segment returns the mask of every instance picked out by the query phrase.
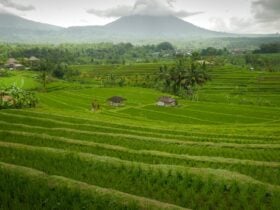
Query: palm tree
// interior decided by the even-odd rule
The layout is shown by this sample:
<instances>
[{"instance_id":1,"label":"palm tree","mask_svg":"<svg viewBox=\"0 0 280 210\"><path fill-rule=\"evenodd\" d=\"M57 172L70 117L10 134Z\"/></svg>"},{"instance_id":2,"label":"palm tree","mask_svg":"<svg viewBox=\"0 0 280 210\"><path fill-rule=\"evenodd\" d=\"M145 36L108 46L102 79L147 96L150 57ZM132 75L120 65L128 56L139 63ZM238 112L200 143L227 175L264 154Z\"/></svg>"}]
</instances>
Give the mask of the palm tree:
<instances>
[{"instance_id":1,"label":"palm tree","mask_svg":"<svg viewBox=\"0 0 280 210\"><path fill-rule=\"evenodd\" d=\"M205 65L197 65L193 62L191 61L187 61L183 59L181 59L177 61L175 65L168 69L166 65L160 68L159 74L156 80L156 82L161 84L162 85L164 90L173 94L178 95L182 94L182 92L184 92L188 95L192 95L196 85L202 86L204 84L209 80L209 77L207 73L205 67L206 69Z\"/></svg>"},{"instance_id":2,"label":"palm tree","mask_svg":"<svg viewBox=\"0 0 280 210\"><path fill-rule=\"evenodd\" d=\"M38 67L38 71L40 71L39 80L42 81L44 90L46 90L46 86L48 81L51 67L49 66L52 66L48 63L44 61L43 62L42 61Z\"/></svg>"}]
</instances>

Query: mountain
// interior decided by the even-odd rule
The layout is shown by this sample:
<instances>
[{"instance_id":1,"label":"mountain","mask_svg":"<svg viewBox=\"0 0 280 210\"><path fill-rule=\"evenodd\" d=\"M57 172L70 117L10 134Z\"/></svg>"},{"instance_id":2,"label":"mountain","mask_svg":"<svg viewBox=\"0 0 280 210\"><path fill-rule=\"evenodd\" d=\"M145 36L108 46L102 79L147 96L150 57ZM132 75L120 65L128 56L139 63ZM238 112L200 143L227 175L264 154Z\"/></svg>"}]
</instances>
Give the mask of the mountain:
<instances>
[{"instance_id":1,"label":"mountain","mask_svg":"<svg viewBox=\"0 0 280 210\"><path fill-rule=\"evenodd\" d=\"M0 13L0 28L3 28L17 30L23 30L42 31L57 31L63 29L60 27L41 23L25 19L15 15L6 13Z\"/></svg>"},{"instance_id":2,"label":"mountain","mask_svg":"<svg viewBox=\"0 0 280 210\"><path fill-rule=\"evenodd\" d=\"M175 41L179 39L187 40L203 38L226 37L235 36L237 35L212 31L198 27L192 24L178 18L174 16L151 16L136 15L132 16L128 16L122 17L113 22L108 24L104 26L83 26L71 27L65 30L63 36L66 40L70 40L73 42L79 42L82 40L85 42L100 41L104 42L108 41L115 42L152 43L169 40L170 41Z\"/></svg>"},{"instance_id":3,"label":"mountain","mask_svg":"<svg viewBox=\"0 0 280 210\"><path fill-rule=\"evenodd\" d=\"M115 21L104 26L80 26L65 28L37 22L25 19L15 15L4 13L0 13L0 42L41 43L56 43L71 42L75 43L90 42L121 42L144 43L153 43L161 41L172 41L170 42L181 41L198 40L202 38L233 37L241 36L239 35L212 31L198 27L190 23L173 16L148 16L138 15L122 17Z\"/></svg>"},{"instance_id":4,"label":"mountain","mask_svg":"<svg viewBox=\"0 0 280 210\"><path fill-rule=\"evenodd\" d=\"M105 30L111 33L124 35L124 34L136 36L147 37L168 37L173 38L192 37L197 36L202 37L206 37L225 36L230 34L221 33L208 30L198 27L190 23L178 18L174 16L146 16L137 15L133 16L129 16L123 17L111 23L104 26Z\"/></svg>"},{"instance_id":5,"label":"mountain","mask_svg":"<svg viewBox=\"0 0 280 210\"><path fill-rule=\"evenodd\" d=\"M51 25L37 22L25 19L15 15L6 13L0 13L0 41L5 42L47 42L51 39L48 39L54 35L52 34L57 34L57 32L59 32L64 29L61 27Z\"/></svg>"}]
</instances>

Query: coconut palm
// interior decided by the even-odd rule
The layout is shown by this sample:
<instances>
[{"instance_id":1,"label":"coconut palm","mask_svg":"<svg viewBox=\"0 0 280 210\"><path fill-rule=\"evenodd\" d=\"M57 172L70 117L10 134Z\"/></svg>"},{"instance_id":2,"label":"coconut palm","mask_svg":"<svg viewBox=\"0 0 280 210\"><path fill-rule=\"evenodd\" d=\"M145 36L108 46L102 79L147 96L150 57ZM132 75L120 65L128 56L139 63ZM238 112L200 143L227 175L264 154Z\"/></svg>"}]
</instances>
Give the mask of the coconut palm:
<instances>
[{"instance_id":1,"label":"coconut palm","mask_svg":"<svg viewBox=\"0 0 280 210\"><path fill-rule=\"evenodd\" d=\"M194 90L197 85L201 86L207 82L210 79L205 69L205 65L196 65L193 61L181 59L177 61L175 65L169 68L166 66L161 67L159 73L158 77L156 78L156 82L163 86L163 90L171 93L177 95L184 93L188 95L192 95Z\"/></svg>"}]
</instances>

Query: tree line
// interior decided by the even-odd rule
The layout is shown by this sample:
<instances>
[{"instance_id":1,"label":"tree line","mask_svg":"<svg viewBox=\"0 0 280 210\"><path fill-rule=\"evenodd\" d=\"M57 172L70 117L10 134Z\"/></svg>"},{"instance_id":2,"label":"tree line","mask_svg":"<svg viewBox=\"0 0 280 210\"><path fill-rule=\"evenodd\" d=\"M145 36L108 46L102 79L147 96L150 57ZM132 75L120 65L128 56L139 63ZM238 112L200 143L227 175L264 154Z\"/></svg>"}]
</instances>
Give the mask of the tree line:
<instances>
[{"instance_id":1,"label":"tree line","mask_svg":"<svg viewBox=\"0 0 280 210\"><path fill-rule=\"evenodd\" d=\"M124 64L128 61L135 62L139 61L144 62L152 62L156 59L164 58L168 57L172 58L175 54L175 49L171 43L164 42L157 45L152 45L136 46L129 43L124 43L114 44L110 43L92 44L73 44L51 45L32 45L14 44L10 44L0 45L0 62L5 62L9 57L13 57L19 59L28 58L32 56L35 56L41 59L45 59L51 62L56 63L81 64L86 64L90 63L97 64Z\"/></svg>"},{"instance_id":2,"label":"tree line","mask_svg":"<svg viewBox=\"0 0 280 210\"><path fill-rule=\"evenodd\" d=\"M258 49L254 51L255 54L259 54L264 53L262 54L271 53L280 53L280 42L273 42L275 43L262 44L259 49Z\"/></svg>"}]
</instances>

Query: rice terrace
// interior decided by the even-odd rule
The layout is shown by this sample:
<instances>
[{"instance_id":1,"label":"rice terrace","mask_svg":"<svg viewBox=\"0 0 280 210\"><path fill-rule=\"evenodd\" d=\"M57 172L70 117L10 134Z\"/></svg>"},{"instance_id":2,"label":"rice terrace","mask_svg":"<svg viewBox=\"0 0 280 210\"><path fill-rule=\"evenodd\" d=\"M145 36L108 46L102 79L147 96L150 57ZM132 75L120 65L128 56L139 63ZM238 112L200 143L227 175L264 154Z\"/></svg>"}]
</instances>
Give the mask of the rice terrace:
<instances>
[{"instance_id":1,"label":"rice terrace","mask_svg":"<svg viewBox=\"0 0 280 210\"><path fill-rule=\"evenodd\" d=\"M0 210L72 209L125 209L129 210L140 209L237 210L280 210L280 36L271 27L271 34L219 32L198 27L179 17L180 10L176 10L177 1L137 1L128 14L104 26L91 26L61 27L32 21L10 12L12 4L15 10L29 11L28 6L19 4L15 1L10 5L0 2ZM87 12L104 17L110 10L96 11L92 9ZM277 4L274 0L263 0ZM265 30L261 24L259 30Z\"/></svg>"}]
</instances>

